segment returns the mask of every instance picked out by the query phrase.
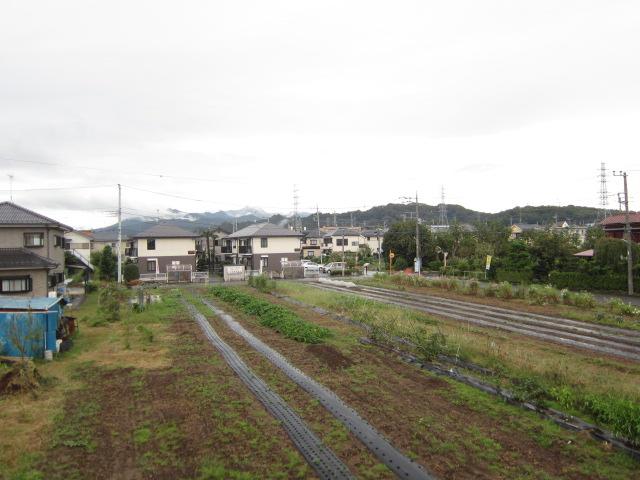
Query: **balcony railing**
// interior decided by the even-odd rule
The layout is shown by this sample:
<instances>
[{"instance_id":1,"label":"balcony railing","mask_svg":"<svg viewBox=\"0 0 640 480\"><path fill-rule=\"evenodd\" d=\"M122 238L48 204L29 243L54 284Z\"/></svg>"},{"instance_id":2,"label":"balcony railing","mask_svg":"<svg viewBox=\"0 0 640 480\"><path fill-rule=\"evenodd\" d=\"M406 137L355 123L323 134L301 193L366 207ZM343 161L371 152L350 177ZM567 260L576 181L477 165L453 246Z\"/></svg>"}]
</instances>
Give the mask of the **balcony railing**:
<instances>
[{"instance_id":1,"label":"balcony railing","mask_svg":"<svg viewBox=\"0 0 640 480\"><path fill-rule=\"evenodd\" d=\"M125 251L125 256L133 257L137 257L138 255L138 250L139 249L131 247L133 248L126 248Z\"/></svg>"},{"instance_id":2,"label":"balcony railing","mask_svg":"<svg viewBox=\"0 0 640 480\"><path fill-rule=\"evenodd\" d=\"M232 247L230 246L222 246L221 249L221 253L232 253Z\"/></svg>"},{"instance_id":3,"label":"balcony railing","mask_svg":"<svg viewBox=\"0 0 640 480\"><path fill-rule=\"evenodd\" d=\"M252 253L252 251L251 246L241 246L243 245L239 246L239 253L242 254L248 254Z\"/></svg>"}]
</instances>

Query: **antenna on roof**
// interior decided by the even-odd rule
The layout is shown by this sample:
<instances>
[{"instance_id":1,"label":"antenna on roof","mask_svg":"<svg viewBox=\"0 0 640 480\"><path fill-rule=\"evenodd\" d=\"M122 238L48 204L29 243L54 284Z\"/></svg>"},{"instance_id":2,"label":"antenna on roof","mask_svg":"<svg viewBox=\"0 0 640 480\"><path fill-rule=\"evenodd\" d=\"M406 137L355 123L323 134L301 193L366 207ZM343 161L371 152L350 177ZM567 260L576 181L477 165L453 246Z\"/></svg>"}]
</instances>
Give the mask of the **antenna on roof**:
<instances>
[{"instance_id":1,"label":"antenna on roof","mask_svg":"<svg viewBox=\"0 0 640 480\"><path fill-rule=\"evenodd\" d=\"M13 181L14 175L12 174L8 174L9 180L10 201L13 202L13 198L12 194L13 188Z\"/></svg>"}]
</instances>

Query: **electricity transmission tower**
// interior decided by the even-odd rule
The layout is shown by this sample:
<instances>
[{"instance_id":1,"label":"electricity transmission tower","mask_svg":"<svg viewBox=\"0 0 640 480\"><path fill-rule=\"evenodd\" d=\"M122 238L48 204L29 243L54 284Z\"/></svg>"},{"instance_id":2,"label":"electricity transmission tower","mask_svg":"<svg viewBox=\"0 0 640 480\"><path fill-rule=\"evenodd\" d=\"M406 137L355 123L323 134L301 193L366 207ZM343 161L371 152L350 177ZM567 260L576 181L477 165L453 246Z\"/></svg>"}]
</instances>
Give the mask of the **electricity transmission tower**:
<instances>
[{"instance_id":1,"label":"electricity transmission tower","mask_svg":"<svg viewBox=\"0 0 640 480\"><path fill-rule=\"evenodd\" d=\"M605 163L601 161L600 178L600 204L599 219L605 219L608 215L608 198L607 183Z\"/></svg>"},{"instance_id":2,"label":"electricity transmission tower","mask_svg":"<svg viewBox=\"0 0 640 480\"><path fill-rule=\"evenodd\" d=\"M442 186L441 191L441 202L439 207L440 213L440 225L443 225L448 226L447 210L445 200L445 195L444 186Z\"/></svg>"},{"instance_id":3,"label":"electricity transmission tower","mask_svg":"<svg viewBox=\"0 0 640 480\"><path fill-rule=\"evenodd\" d=\"M300 229L298 223L299 223L298 218L298 203L299 199L297 185L294 184L293 195L293 230L295 231L299 231Z\"/></svg>"}]
</instances>

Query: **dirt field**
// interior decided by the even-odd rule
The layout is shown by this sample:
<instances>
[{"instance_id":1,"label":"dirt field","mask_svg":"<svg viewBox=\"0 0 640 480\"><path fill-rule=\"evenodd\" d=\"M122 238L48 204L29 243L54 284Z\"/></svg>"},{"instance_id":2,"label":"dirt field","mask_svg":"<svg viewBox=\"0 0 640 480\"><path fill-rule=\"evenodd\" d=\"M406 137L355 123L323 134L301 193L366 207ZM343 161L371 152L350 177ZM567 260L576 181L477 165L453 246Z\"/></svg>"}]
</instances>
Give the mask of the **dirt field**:
<instances>
[{"instance_id":1,"label":"dirt field","mask_svg":"<svg viewBox=\"0 0 640 480\"><path fill-rule=\"evenodd\" d=\"M400 448L442 478L640 478L635 461L585 437L569 433L552 424L465 386L436 377L415 368L376 348L362 345L358 340L361 331L301 308L295 308L271 296L257 293L253 289L252 294L294 309L302 318L331 328L335 335L327 345L310 347L284 338L272 330L259 325L255 317L245 315L225 304L221 305L249 330L288 358L299 368L333 390ZM231 341L234 335L219 321L209 315L217 330ZM257 354L238 344L239 350L253 362Z\"/></svg>"}]
</instances>

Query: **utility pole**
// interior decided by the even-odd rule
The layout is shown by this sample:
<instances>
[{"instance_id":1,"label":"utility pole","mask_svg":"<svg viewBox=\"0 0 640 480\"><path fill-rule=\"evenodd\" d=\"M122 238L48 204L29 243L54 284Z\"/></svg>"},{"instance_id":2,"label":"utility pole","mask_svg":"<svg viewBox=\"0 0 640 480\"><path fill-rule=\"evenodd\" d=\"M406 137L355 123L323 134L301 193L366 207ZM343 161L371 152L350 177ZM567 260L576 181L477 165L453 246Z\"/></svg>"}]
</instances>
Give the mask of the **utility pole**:
<instances>
[{"instance_id":1,"label":"utility pole","mask_svg":"<svg viewBox=\"0 0 640 480\"><path fill-rule=\"evenodd\" d=\"M322 239L320 232L320 227L319 208L317 204L317 220L318 238L321 239ZM323 264L323 249L321 244L320 247L320 264Z\"/></svg>"},{"instance_id":2,"label":"utility pole","mask_svg":"<svg viewBox=\"0 0 640 480\"><path fill-rule=\"evenodd\" d=\"M420 241L420 222L419 213L418 194L416 190L416 272L420 277L421 273L421 262Z\"/></svg>"},{"instance_id":3,"label":"utility pole","mask_svg":"<svg viewBox=\"0 0 640 480\"><path fill-rule=\"evenodd\" d=\"M381 251L380 236L380 232L378 228L377 233L378 253L378 272L381 272L381 257L382 253Z\"/></svg>"},{"instance_id":4,"label":"utility pole","mask_svg":"<svg viewBox=\"0 0 640 480\"><path fill-rule=\"evenodd\" d=\"M623 176L624 192L625 222L624 236L627 246L627 265L628 287L628 294L632 296L634 292L633 277L633 267L631 229L629 213L629 204L627 180L627 172L620 171L617 175L614 171L614 176Z\"/></svg>"},{"instance_id":5,"label":"utility pole","mask_svg":"<svg viewBox=\"0 0 640 480\"><path fill-rule=\"evenodd\" d=\"M118 266L117 275L117 280L118 284L122 283L122 254L121 250L122 236L122 220L121 197L121 184L118 184L118 231L117 254L117 262Z\"/></svg>"},{"instance_id":6,"label":"utility pole","mask_svg":"<svg viewBox=\"0 0 640 480\"><path fill-rule=\"evenodd\" d=\"M346 276L345 275L345 240L344 227L342 230L342 277Z\"/></svg>"},{"instance_id":7,"label":"utility pole","mask_svg":"<svg viewBox=\"0 0 640 480\"><path fill-rule=\"evenodd\" d=\"M12 194L13 190L13 178L14 178L13 174L9 174L8 177L9 177L10 195L10 201L13 202L13 198Z\"/></svg>"}]
</instances>

